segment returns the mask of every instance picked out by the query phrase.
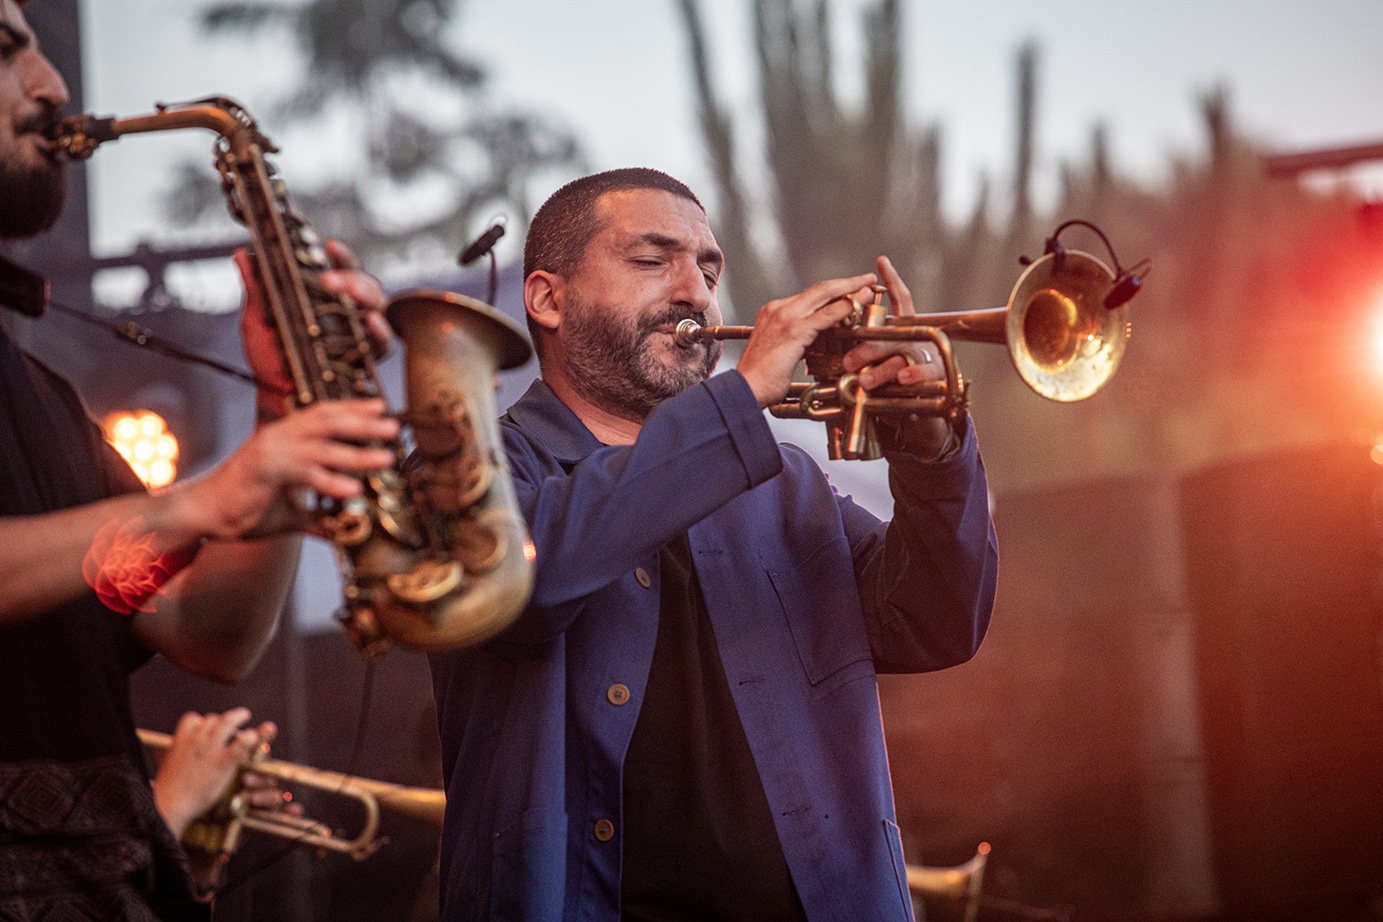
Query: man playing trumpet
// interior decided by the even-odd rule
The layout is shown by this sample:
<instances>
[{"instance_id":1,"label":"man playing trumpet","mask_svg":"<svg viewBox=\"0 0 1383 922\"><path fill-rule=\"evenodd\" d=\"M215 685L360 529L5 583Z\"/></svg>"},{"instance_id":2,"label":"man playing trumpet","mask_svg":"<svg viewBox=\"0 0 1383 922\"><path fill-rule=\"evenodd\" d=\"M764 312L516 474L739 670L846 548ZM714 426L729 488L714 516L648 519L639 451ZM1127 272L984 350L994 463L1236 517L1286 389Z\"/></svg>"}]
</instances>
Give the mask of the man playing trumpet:
<instances>
[{"instance_id":1,"label":"man playing trumpet","mask_svg":"<svg viewBox=\"0 0 1383 922\"><path fill-rule=\"evenodd\" d=\"M589 176L559 189L535 215L526 245L524 297L542 376L501 421L506 450L537 557L533 600L512 627L478 648L431 655L449 797L441 867L443 919L912 919L887 764L874 674L941 669L972 657L986 630L994 597L997 555L982 464L969 418L905 420L885 446L896 514L885 523L834 492L806 453L775 441L761 410L785 396L803 352L878 279L872 274L828 281L763 307L737 368L712 377L720 345L676 342L679 321L718 325L717 286L724 262L702 207L686 185L653 170L631 169ZM914 343L864 343L844 358L866 389L938 379L943 370ZM911 312L911 295L888 261L881 258L878 271L898 310Z\"/></svg>"}]
</instances>

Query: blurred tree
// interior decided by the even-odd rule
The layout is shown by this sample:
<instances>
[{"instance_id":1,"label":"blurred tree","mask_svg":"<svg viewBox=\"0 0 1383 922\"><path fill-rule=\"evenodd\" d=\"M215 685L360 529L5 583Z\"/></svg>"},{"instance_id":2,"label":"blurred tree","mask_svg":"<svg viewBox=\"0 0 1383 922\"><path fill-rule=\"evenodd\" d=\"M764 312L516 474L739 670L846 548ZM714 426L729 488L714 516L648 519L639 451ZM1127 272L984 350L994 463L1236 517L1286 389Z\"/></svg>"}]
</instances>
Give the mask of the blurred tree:
<instances>
[{"instance_id":1,"label":"blurred tree","mask_svg":"<svg viewBox=\"0 0 1383 922\"><path fill-rule=\"evenodd\" d=\"M732 124L709 79L710 68L698 0L681 0L679 7L688 41L703 128L716 179L718 200L716 228L730 257L727 286L734 308L743 319L769 299L823 278L867 271L878 253L890 253L922 294L939 272L934 260L942 247L936 130L906 131L900 98L899 0L880 0L863 10L865 99L860 112L847 112L838 101L831 44L830 4L825 0L807 4L785 0L755 0L751 3L771 202L753 202L745 195L746 179L737 167ZM772 212L774 233L762 232L756 209Z\"/></svg>"},{"instance_id":2,"label":"blurred tree","mask_svg":"<svg viewBox=\"0 0 1383 922\"><path fill-rule=\"evenodd\" d=\"M444 267L496 212L507 215L510 232L521 238L531 214L530 183L545 171L577 172L585 166L576 140L566 129L537 115L489 110L482 95L486 77L481 66L448 45L461 0L311 0L292 4L265 0L229 0L208 5L201 20L210 34L288 33L303 54L303 76L271 116L286 125L331 129L334 121L347 124L360 161L309 189L291 176L292 190L303 211L325 231L348 241L376 272L404 263L415 269ZM186 169L169 205L175 219L188 223L225 208L202 166ZM347 134L337 127L329 136Z\"/></svg>"},{"instance_id":3,"label":"blurred tree","mask_svg":"<svg viewBox=\"0 0 1383 922\"><path fill-rule=\"evenodd\" d=\"M864 100L854 112L841 105L832 55L830 0L746 0L758 65L762 147L752 159L737 147L736 127L713 87L699 0L679 0L705 140L716 183L715 229L728 257L727 289L741 323L765 302L823 278L866 270L877 253L891 254L926 312L1000 307L1020 275L1019 255L1040 256L1044 236L1069 217L1093 220L1106 231L1126 265L1150 256L1156 268L1130 313L1136 335L1121 369L1103 393L1081 404L1054 405L1029 393L1000 348L961 342L957 350L984 438L995 488L1159 468L1183 468L1266 447L1312 443L1383 423L1383 379L1370 381L1357 353L1383 285L1383 250L1362 219L1358 196L1344 184L1326 189L1267 179L1260 163L1262 147L1236 131L1227 88L1213 87L1198 100L1206 140L1204 154L1169 161L1170 179L1145 187L1119 174L1107 124L1092 126L1087 163L1061 164L1055 201L1043 204L1035 193L1039 152L1039 48L1029 41L1016 49L1013 176L1002 184L985 176L967 218L950 226L940 205L941 129L910 127L901 106L901 3L879 0L863 4ZM1111 262L1100 240L1076 227L1062 241ZM998 203L997 188L1013 197Z\"/></svg>"}]
</instances>

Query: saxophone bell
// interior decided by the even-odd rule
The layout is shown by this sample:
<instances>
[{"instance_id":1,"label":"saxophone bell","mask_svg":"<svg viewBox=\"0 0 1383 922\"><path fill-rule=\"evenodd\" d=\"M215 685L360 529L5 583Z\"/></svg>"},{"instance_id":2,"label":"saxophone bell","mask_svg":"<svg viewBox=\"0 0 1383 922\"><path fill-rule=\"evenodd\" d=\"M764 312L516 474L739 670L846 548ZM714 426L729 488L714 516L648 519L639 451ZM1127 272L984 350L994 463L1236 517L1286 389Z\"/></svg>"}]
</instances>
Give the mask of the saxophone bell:
<instances>
[{"instance_id":1,"label":"saxophone bell","mask_svg":"<svg viewBox=\"0 0 1383 922\"><path fill-rule=\"evenodd\" d=\"M498 433L494 383L497 372L524 365L532 351L525 333L513 320L483 302L456 293L415 288L394 296L386 310L389 321L405 344L407 415L416 447L404 469L411 496L432 546L441 549L401 571L389 545L356 556L354 571L358 583L356 629L373 624L379 636L416 650L454 649L482 642L506 627L524 606L532 587L533 550L520 515Z\"/></svg>"}]
</instances>

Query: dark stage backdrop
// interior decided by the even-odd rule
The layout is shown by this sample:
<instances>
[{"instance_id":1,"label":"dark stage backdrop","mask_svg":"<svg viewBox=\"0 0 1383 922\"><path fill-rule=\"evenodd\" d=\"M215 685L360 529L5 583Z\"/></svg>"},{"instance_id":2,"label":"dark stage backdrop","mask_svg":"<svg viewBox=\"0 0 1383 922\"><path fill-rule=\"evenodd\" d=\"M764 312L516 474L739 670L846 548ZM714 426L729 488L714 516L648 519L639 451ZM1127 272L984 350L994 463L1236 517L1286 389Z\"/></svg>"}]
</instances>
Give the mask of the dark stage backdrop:
<instances>
[{"instance_id":1,"label":"dark stage backdrop","mask_svg":"<svg viewBox=\"0 0 1383 922\"><path fill-rule=\"evenodd\" d=\"M1360 917L1383 892L1383 674L1380 670L1380 537L1376 497L1383 475L1364 448L1346 446L1288 452L1225 463L1186 475L1102 480L999 496L995 504L1001 551L1000 594L990 636L973 662L932 676L885 677L881 689L902 829L911 861L959 863L984 839L993 843L985 891L1033 907L1070 912L1073 919L1166 919L1319 920Z\"/></svg>"},{"instance_id":2,"label":"dark stage backdrop","mask_svg":"<svg viewBox=\"0 0 1383 922\"><path fill-rule=\"evenodd\" d=\"M1383 680L1380 670L1380 556L1383 473L1362 448L1289 454L1217 467L1187 480L1182 498L1195 633L1216 877L1224 903L1242 920L1301 913L1334 898L1343 903L1359 892L1383 893Z\"/></svg>"},{"instance_id":3,"label":"dark stage backdrop","mask_svg":"<svg viewBox=\"0 0 1383 922\"><path fill-rule=\"evenodd\" d=\"M880 691L908 860L935 865L960 863L985 839L993 845L985 890L992 898L1068 913L1072 920L1333 920L1360 917L1383 892L1383 673L1380 669L1380 470L1363 449L1345 445L1231 461L1179 477L1134 477L1072 484L996 497L1002 563L998 606L990 635L975 661L937 674L883 677ZM142 725L168 730L184 708L219 709L242 703L284 726L277 757L400 783L437 785L436 738L425 657L396 649L376 663L363 736L358 736L368 668L339 632L280 636L249 679L234 690L198 681L156 660L135 677L136 712ZM294 850L225 899L218 919L378 919L434 910L436 831L400 817L385 817L390 842L366 863ZM254 837L232 864L232 877L242 876L278 848ZM305 793L311 815L349 827L353 813ZM991 905L980 919L1024 918Z\"/></svg>"}]
</instances>

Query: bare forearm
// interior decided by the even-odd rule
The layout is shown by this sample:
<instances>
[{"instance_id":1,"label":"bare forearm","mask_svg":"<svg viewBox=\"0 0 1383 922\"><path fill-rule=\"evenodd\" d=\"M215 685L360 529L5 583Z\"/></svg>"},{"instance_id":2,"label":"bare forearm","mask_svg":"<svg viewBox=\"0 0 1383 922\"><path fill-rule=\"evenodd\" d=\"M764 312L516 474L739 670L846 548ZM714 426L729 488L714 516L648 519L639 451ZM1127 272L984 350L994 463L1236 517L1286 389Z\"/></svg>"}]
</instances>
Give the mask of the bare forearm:
<instances>
[{"instance_id":1,"label":"bare forearm","mask_svg":"<svg viewBox=\"0 0 1383 922\"><path fill-rule=\"evenodd\" d=\"M194 672L226 682L240 677L253 665L271 636L295 574L301 540L295 535L244 541L218 538L222 530L215 518L201 514L208 507L194 490L176 489L157 494L131 494L41 516L0 518L0 571L8 575L0 584L0 624L40 616L94 589L110 608L135 613L135 633L147 645ZM147 587L147 594L122 592L128 586ZM173 574L164 581L160 571Z\"/></svg>"},{"instance_id":2,"label":"bare forearm","mask_svg":"<svg viewBox=\"0 0 1383 922\"><path fill-rule=\"evenodd\" d=\"M134 494L34 517L0 519L0 621L38 616L93 589L111 610L136 614L137 631L150 647L203 674L229 681L249 669L270 636L295 572L300 538L285 536L308 524L293 502L294 491L304 489L339 500L359 495L362 488L358 472L382 469L394 461L393 451L381 445L397 437L398 422L385 416L384 400L322 402L260 429L221 465L199 478L150 494Z\"/></svg>"},{"instance_id":3,"label":"bare forearm","mask_svg":"<svg viewBox=\"0 0 1383 922\"><path fill-rule=\"evenodd\" d=\"M237 682L254 666L273 635L294 580L302 541L296 534L250 541L207 541L195 561L168 583L152 610L135 615L135 629L143 641L189 671L220 682Z\"/></svg>"},{"instance_id":4,"label":"bare forearm","mask_svg":"<svg viewBox=\"0 0 1383 922\"><path fill-rule=\"evenodd\" d=\"M97 503L38 516L0 517L0 571L7 575L0 583L0 624L37 616L79 596L90 588L83 564L90 570L96 536L123 529L129 534L151 535L150 553L159 554L195 544L203 535L193 520L180 518L174 501L170 496L136 493L104 500Z\"/></svg>"}]
</instances>

